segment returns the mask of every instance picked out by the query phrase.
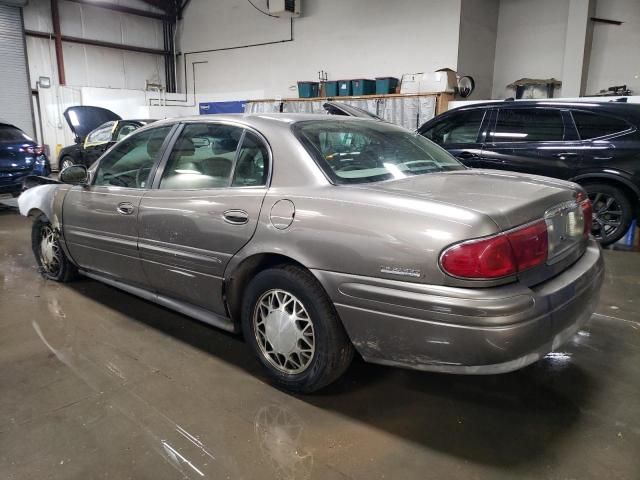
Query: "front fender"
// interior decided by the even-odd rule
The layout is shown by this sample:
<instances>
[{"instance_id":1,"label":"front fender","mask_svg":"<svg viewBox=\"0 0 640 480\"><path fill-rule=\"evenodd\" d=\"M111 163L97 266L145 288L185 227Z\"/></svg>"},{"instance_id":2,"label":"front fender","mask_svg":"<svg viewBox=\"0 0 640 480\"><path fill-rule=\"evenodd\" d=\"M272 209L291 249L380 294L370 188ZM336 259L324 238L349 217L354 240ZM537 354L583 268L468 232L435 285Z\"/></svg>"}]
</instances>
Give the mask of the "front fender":
<instances>
[{"instance_id":1,"label":"front fender","mask_svg":"<svg viewBox=\"0 0 640 480\"><path fill-rule=\"evenodd\" d=\"M41 213L44 214L55 228L59 228L61 224L61 210L62 200L67 191L70 187L69 185L55 184L47 184L31 188L22 193L18 199L18 203L20 214L24 216L33 216Z\"/></svg>"}]
</instances>

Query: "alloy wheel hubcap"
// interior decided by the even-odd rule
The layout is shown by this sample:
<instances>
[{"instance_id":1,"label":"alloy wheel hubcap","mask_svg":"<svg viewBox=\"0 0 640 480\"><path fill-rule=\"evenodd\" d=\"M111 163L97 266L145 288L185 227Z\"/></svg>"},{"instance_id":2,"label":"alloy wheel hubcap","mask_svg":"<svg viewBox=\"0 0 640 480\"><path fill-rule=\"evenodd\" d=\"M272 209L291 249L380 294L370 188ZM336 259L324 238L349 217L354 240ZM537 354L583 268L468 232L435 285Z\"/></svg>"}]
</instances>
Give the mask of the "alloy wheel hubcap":
<instances>
[{"instance_id":1,"label":"alloy wheel hubcap","mask_svg":"<svg viewBox=\"0 0 640 480\"><path fill-rule=\"evenodd\" d=\"M60 249L55 232L53 230L50 226L46 226L41 229L40 244L40 254L41 266L45 272L54 275L59 271L61 263L60 260Z\"/></svg>"},{"instance_id":2,"label":"alloy wheel hubcap","mask_svg":"<svg viewBox=\"0 0 640 480\"><path fill-rule=\"evenodd\" d=\"M278 289L267 290L258 300L253 317L253 324L256 340L261 352L271 365L280 371L289 374L295 374L300 373L307 369L313 358L315 350L315 338L313 325L306 309L300 300L287 291Z\"/></svg>"},{"instance_id":3,"label":"alloy wheel hubcap","mask_svg":"<svg viewBox=\"0 0 640 480\"><path fill-rule=\"evenodd\" d=\"M598 192L589 194L589 198L592 203L593 212L592 217L592 232L595 238L599 240L604 240L614 235L621 226L622 222L622 208L618 201L613 196L603 193Z\"/></svg>"}]
</instances>

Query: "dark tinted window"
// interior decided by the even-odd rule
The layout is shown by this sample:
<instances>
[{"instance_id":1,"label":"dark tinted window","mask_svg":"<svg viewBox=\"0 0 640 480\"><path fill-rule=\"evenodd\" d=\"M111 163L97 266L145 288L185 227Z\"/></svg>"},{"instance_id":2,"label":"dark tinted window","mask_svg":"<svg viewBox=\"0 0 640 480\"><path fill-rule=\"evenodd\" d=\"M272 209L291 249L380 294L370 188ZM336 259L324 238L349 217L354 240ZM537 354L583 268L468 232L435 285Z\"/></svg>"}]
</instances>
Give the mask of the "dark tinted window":
<instances>
[{"instance_id":1,"label":"dark tinted window","mask_svg":"<svg viewBox=\"0 0 640 480\"><path fill-rule=\"evenodd\" d=\"M219 124L207 123L187 124L176 142L168 162L165 168L160 186L161 189L204 189L225 187L229 186L238 144L243 131L241 127Z\"/></svg>"},{"instance_id":2,"label":"dark tinted window","mask_svg":"<svg viewBox=\"0 0 640 480\"><path fill-rule=\"evenodd\" d=\"M579 134L581 139L590 139L620 132L629 128L629 126L625 121L612 117L587 112L575 111L571 111Z\"/></svg>"},{"instance_id":3,"label":"dark tinted window","mask_svg":"<svg viewBox=\"0 0 640 480\"><path fill-rule=\"evenodd\" d=\"M238 154L232 186L260 186L266 184L268 161L269 155L265 144L254 133L247 131L244 137Z\"/></svg>"},{"instance_id":4,"label":"dark tinted window","mask_svg":"<svg viewBox=\"0 0 640 480\"><path fill-rule=\"evenodd\" d=\"M564 134L564 125L560 110L550 109L531 109L503 109L499 110L495 131L490 133L492 142L545 141L554 141L563 140Z\"/></svg>"},{"instance_id":5,"label":"dark tinted window","mask_svg":"<svg viewBox=\"0 0 640 480\"><path fill-rule=\"evenodd\" d=\"M0 125L0 141L32 141L32 139L27 135L19 129L15 127L6 125Z\"/></svg>"},{"instance_id":6,"label":"dark tinted window","mask_svg":"<svg viewBox=\"0 0 640 480\"><path fill-rule=\"evenodd\" d=\"M132 135L118 144L99 162L94 185L105 185L135 188L146 188L149 175L154 163L157 159L164 141L173 126L167 126L149 130Z\"/></svg>"},{"instance_id":7,"label":"dark tinted window","mask_svg":"<svg viewBox=\"0 0 640 480\"><path fill-rule=\"evenodd\" d=\"M446 118L428 130L422 133L426 137L435 142L441 145L452 144L462 144L475 143L484 116L485 110L480 109L467 112L461 112Z\"/></svg>"}]
</instances>

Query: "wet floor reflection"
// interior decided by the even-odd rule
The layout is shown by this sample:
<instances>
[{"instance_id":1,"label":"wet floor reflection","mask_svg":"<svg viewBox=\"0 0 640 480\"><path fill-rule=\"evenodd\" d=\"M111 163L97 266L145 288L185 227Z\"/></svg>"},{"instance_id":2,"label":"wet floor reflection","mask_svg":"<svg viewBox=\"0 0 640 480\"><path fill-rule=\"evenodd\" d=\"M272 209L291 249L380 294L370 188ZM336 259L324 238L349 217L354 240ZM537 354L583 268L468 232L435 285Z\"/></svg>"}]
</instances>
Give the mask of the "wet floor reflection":
<instances>
[{"instance_id":1,"label":"wet floor reflection","mask_svg":"<svg viewBox=\"0 0 640 480\"><path fill-rule=\"evenodd\" d=\"M532 367L507 375L480 377L440 375L374 366L357 359L342 380L314 396L295 396L273 389L241 339L87 279L64 286L40 279L29 257L27 223L4 224L0 214L0 232L18 231L0 245L0 271L8 272L0 286L0 469L7 478L303 479L386 478L638 478L640 440L640 364L634 360L640 355L640 323L621 307L619 320L601 312L565 347ZM625 296L640 292L636 279L606 285L604 296L610 304L626 306Z\"/></svg>"}]
</instances>

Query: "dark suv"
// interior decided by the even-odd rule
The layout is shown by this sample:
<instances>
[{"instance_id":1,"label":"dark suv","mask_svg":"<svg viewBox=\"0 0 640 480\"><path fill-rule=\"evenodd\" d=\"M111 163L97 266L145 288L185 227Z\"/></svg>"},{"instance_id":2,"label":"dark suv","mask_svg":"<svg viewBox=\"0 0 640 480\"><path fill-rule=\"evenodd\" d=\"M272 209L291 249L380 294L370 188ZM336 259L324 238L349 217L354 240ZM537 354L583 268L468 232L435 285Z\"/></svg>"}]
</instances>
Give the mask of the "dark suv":
<instances>
[{"instance_id":1,"label":"dark suv","mask_svg":"<svg viewBox=\"0 0 640 480\"><path fill-rule=\"evenodd\" d=\"M508 101L483 103L457 108L436 117L419 128L419 133L442 146L469 167L509 170L553 177L577 182L586 189L593 204L593 235L605 245L615 242L623 236L638 213L640 190L640 105L610 102L602 103L546 101Z\"/></svg>"}]
</instances>

